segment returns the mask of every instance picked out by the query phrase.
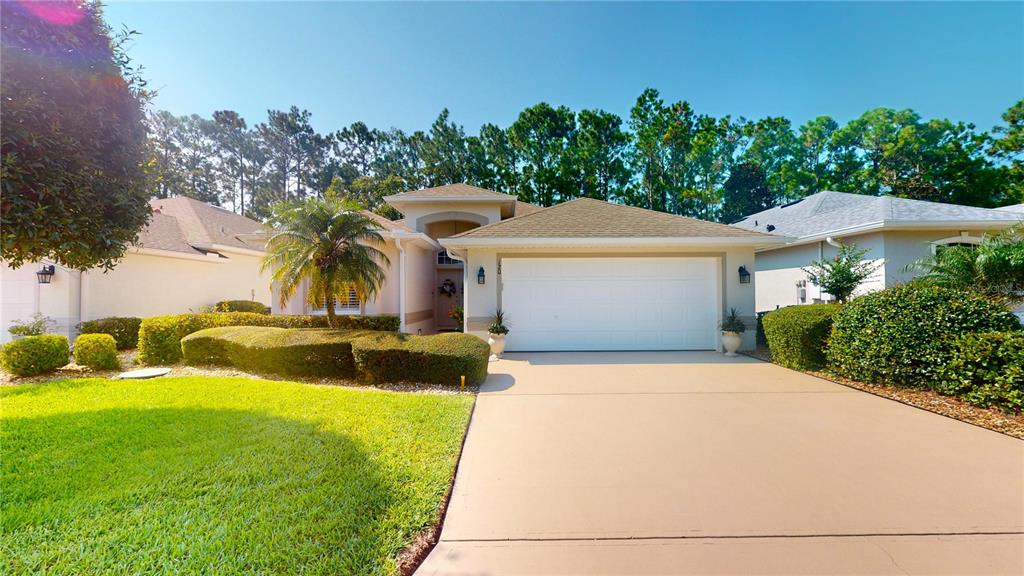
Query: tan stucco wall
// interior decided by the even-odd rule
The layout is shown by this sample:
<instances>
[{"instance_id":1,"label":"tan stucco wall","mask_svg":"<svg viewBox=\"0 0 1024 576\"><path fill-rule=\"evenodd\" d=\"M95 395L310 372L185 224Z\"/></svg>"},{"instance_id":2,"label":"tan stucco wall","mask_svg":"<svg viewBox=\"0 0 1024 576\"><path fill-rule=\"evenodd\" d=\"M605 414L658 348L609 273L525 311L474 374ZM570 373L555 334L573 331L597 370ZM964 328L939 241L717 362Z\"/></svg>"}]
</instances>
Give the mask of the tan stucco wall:
<instances>
[{"instance_id":1,"label":"tan stucco wall","mask_svg":"<svg viewBox=\"0 0 1024 576\"><path fill-rule=\"evenodd\" d=\"M402 210L406 224L420 232L429 233L427 226L432 222L449 221L453 220L474 222L478 225L501 221L500 205L491 203L443 202L436 203L430 202L426 203L410 203L403 206Z\"/></svg>"},{"instance_id":2,"label":"tan stucco wall","mask_svg":"<svg viewBox=\"0 0 1024 576\"><path fill-rule=\"evenodd\" d=\"M197 311L220 300L254 300L270 305L271 297L269 274L260 273L261 257L231 253L227 259L203 261L130 253L112 271L105 273L95 270L84 274L82 319L86 320L113 316L132 316L141 317Z\"/></svg>"},{"instance_id":3,"label":"tan stucco wall","mask_svg":"<svg viewBox=\"0 0 1024 576\"><path fill-rule=\"evenodd\" d=\"M571 256L592 255L596 257L613 255L618 256L713 256L721 259L720 270L724 279L722 314L726 314L730 308L736 308L738 312L747 322L748 330L744 335L743 349L751 349L755 342L754 310L755 280L748 284L739 283L738 268L743 265L752 270L754 263L754 252L752 248L695 247L691 249L681 250L677 248L626 250L619 248L596 249L592 248L509 249L487 248L470 248L466 262L465 301L467 332L486 339L486 321L498 309L500 279L497 273L498 257L557 255ZM477 285L476 276L481 265L485 269L486 285Z\"/></svg>"},{"instance_id":4,"label":"tan stucco wall","mask_svg":"<svg viewBox=\"0 0 1024 576\"><path fill-rule=\"evenodd\" d=\"M434 332L434 274L436 259L436 251L432 248L411 247L407 250L406 261L407 268L406 275L407 284L406 288L406 331L415 335L420 329L425 335Z\"/></svg>"}]
</instances>

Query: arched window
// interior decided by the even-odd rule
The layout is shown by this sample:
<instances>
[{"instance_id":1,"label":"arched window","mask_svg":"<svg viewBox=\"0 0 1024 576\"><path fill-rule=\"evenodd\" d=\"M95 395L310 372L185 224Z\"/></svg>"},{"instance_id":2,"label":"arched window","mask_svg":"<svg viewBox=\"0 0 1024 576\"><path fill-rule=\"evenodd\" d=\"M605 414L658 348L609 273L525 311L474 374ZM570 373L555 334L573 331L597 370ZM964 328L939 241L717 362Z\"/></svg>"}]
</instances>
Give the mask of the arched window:
<instances>
[{"instance_id":1,"label":"arched window","mask_svg":"<svg viewBox=\"0 0 1024 576\"><path fill-rule=\"evenodd\" d=\"M968 235L965 231L959 235L937 240L931 242L931 250L932 254L936 254L946 248L954 246L973 248L982 242L982 238Z\"/></svg>"}]
</instances>

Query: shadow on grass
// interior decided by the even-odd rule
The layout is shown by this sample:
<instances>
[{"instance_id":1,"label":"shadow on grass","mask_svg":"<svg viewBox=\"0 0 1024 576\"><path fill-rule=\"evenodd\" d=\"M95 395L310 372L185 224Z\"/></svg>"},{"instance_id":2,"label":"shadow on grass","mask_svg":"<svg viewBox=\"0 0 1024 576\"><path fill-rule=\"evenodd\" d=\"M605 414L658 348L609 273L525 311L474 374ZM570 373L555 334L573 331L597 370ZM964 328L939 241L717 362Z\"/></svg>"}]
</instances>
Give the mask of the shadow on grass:
<instances>
[{"instance_id":1,"label":"shadow on grass","mask_svg":"<svg viewBox=\"0 0 1024 576\"><path fill-rule=\"evenodd\" d=\"M343 434L324 432L312 424L257 412L187 408L109 410L4 420L2 432L2 533L0 547L7 573L328 573L382 573L403 543L391 527L390 509L397 497L362 445Z\"/></svg>"}]
</instances>

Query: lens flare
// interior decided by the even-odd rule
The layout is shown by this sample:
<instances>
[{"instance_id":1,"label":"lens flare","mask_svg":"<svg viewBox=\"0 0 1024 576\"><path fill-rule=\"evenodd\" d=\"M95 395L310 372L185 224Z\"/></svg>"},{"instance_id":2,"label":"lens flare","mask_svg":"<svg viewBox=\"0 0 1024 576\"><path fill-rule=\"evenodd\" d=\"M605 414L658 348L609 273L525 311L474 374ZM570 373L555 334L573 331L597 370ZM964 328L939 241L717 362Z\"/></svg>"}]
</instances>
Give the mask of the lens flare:
<instances>
[{"instance_id":1,"label":"lens flare","mask_svg":"<svg viewBox=\"0 0 1024 576\"><path fill-rule=\"evenodd\" d=\"M17 0L21 6L40 19L52 24L64 26L72 25L78 22L83 18L84 14L80 3L74 0L58 1L47 1Z\"/></svg>"}]
</instances>

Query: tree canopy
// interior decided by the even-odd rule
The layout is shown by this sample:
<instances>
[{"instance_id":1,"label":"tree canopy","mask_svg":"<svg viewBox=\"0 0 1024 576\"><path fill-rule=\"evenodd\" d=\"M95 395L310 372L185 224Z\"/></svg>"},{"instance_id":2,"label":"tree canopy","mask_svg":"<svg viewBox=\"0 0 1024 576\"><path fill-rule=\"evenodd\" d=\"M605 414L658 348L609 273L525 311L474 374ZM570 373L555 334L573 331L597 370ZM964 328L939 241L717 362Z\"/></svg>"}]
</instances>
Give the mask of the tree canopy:
<instances>
[{"instance_id":1,"label":"tree canopy","mask_svg":"<svg viewBox=\"0 0 1024 576\"><path fill-rule=\"evenodd\" d=\"M126 31L114 39L102 19L98 2L39 3L25 2L0 2L2 21L0 84L3 102L0 110L2 161L0 168L0 235L3 260L16 267L26 263L46 259L74 269L113 266L151 216L148 201L155 189L147 174L147 135L142 108L146 95L145 84L121 47L132 32ZM175 157L186 158L190 150L175 150ZM174 183L178 191L193 183Z\"/></svg>"},{"instance_id":2,"label":"tree canopy","mask_svg":"<svg viewBox=\"0 0 1024 576\"><path fill-rule=\"evenodd\" d=\"M527 108L506 128L487 122L474 135L456 122L446 109L426 131L380 130L359 121L328 134L317 133L306 110L268 111L267 121L250 128L232 111L218 111L211 120L193 116L175 118L159 111L149 117L154 133L151 149L158 167L169 165L165 158L178 158L154 193L182 194L216 201L256 217L266 217L273 202L323 195L328 187L377 211L380 197L396 191L463 182L519 196L521 200L545 206L583 196L728 223L757 210L828 189L990 207L1024 201L1023 103L1014 104L1004 116L1005 124L985 133L968 124L946 119L925 119L912 110L873 109L843 125L824 115L796 127L783 116L758 119L700 114L687 101L666 102L654 88L643 91L625 119L604 110L575 110L542 102ZM173 121L195 126L163 139Z\"/></svg>"}]
</instances>

